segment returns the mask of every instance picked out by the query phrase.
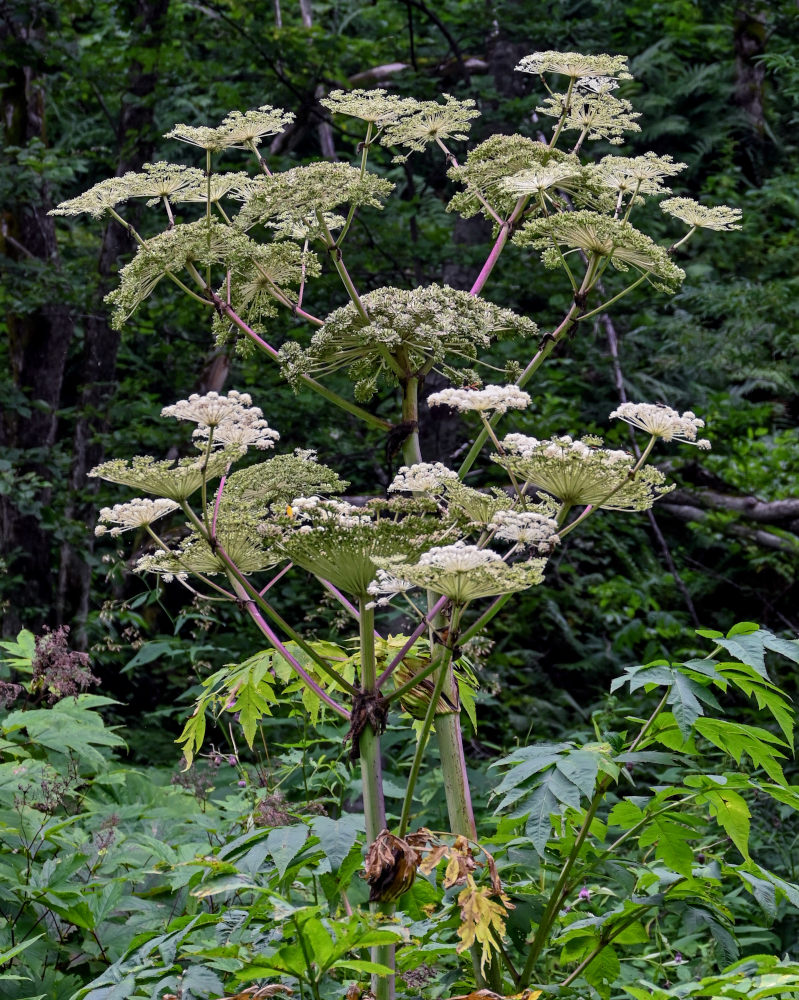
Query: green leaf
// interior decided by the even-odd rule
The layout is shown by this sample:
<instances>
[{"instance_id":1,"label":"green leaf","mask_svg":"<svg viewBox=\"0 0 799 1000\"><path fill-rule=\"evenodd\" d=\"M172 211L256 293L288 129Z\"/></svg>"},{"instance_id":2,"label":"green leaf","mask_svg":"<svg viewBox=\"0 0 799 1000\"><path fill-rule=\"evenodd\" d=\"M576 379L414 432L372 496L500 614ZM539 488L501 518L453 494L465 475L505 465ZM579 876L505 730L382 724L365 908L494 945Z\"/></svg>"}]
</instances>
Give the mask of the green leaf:
<instances>
[{"instance_id":1,"label":"green leaf","mask_svg":"<svg viewBox=\"0 0 799 1000\"><path fill-rule=\"evenodd\" d=\"M384 976L393 975L394 970L380 963L364 960L339 960L334 963L333 967L352 970L356 972L361 972L369 974L373 973L377 975Z\"/></svg>"},{"instance_id":2,"label":"green leaf","mask_svg":"<svg viewBox=\"0 0 799 1000\"><path fill-rule=\"evenodd\" d=\"M686 877L691 876L694 859L694 852L687 842L697 836L694 830L678 822L667 814L653 817L639 838L638 845L644 847L656 844L655 856L673 871Z\"/></svg>"},{"instance_id":3,"label":"green leaf","mask_svg":"<svg viewBox=\"0 0 799 1000\"><path fill-rule=\"evenodd\" d=\"M754 897L769 919L773 921L777 916L776 895L776 888L774 884L764 879L759 878L753 874L739 867L737 871L740 878L749 885Z\"/></svg>"},{"instance_id":4,"label":"green leaf","mask_svg":"<svg viewBox=\"0 0 799 1000\"><path fill-rule=\"evenodd\" d=\"M597 776L599 769L599 760L600 750L573 749L567 754L559 757L556 762L557 769L573 784L577 786L583 795L589 798L593 795Z\"/></svg>"},{"instance_id":5,"label":"green leaf","mask_svg":"<svg viewBox=\"0 0 799 1000\"><path fill-rule=\"evenodd\" d=\"M363 818L355 814L344 813L339 820L335 820L325 816L316 816L311 822L312 831L319 838L321 847L330 862L331 870L336 872L350 852L364 826Z\"/></svg>"},{"instance_id":6,"label":"green leaf","mask_svg":"<svg viewBox=\"0 0 799 1000\"><path fill-rule=\"evenodd\" d=\"M29 674L32 672L32 664L35 657L35 636L28 629L23 629L18 633L16 642L8 640L0 641L0 648L10 655L0 657L0 661L21 672Z\"/></svg>"},{"instance_id":7,"label":"green leaf","mask_svg":"<svg viewBox=\"0 0 799 1000\"><path fill-rule=\"evenodd\" d=\"M785 745L781 739L763 728L717 719L703 718L696 721L695 728L700 734L724 752L730 755L739 765L744 755L749 756L755 765L763 768L772 780L783 785L787 783L778 759L786 756L772 744Z\"/></svg>"},{"instance_id":8,"label":"green leaf","mask_svg":"<svg viewBox=\"0 0 799 1000\"><path fill-rule=\"evenodd\" d=\"M301 851L308 837L309 829L304 823L296 825L276 828L271 831L267 838L268 851L277 869L280 881L284 876L289 864Z\"/></svg>"},{"instance_id":9,"label":"green leaf","mask_svg":"<svg viewBox=\"0 0 799 1000\"><path fill-rule=\"evenodd\" d=\"M621 971L620 963L617 953L611 945L606 945L582 973L588 984L593 985L602 998L610 995L612 985L619 976Z\"/></svg>"},{"instance_id":10,"label":"green leaf","mask_svg":"<svg viewBox=\"0 0 799 1000\"><path fill-rule=\"evenodd\" d=\"M698 804L707 803L710 811L744 857L749 861L749 851L748 846L750 826L750 811L744 799L736 792L729 789L718 789L706 788L696 799Z\"/></svg>"}]
</instances>

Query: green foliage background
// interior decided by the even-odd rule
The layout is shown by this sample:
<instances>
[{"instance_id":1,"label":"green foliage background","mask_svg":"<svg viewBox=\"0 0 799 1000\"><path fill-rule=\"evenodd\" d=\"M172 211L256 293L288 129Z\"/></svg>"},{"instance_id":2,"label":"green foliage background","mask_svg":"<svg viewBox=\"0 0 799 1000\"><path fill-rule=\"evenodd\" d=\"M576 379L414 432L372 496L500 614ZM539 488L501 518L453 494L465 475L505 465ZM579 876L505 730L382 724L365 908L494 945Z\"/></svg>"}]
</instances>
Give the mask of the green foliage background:
<instances>
[{"instance_id":1,"label":"green foliage background","mask_svg":"<svg viewBox=\"0 0 799 1000\"><path fill-rule=\"evenodd\" d=\"M799 75L796 7L793 3L630 2L313 2L313 27L304 26L297 4L282 3L280 29L265 4L252 2L22 2L1 0L3 107L22 114L15 83L27 72L43 126L18 133L9 113L0 164L0 269L0 395L3 401L0 495L5 506L2 596L6 633L66 621L93 652L94 668L118 704L83 704L125 724L130 754L144 766L175 761L174 740L203 679L214 668L247 655L252 645L235 612L183 607L180 594L147 590L111 548L93 543L89 510L111 499L74 476L81 441L117 457L169 449L157 411L201 386L214 353L206 318L165 287L136 314L119 342L113 374L98 395L86 394L88 328L130 247L98 274L98 234L85 224L56 226L56 258L19 249L18 226L112 173L142 146L153 161L173 150L161 136L175 122L214 123L230 110L269 103L296 111L300 125L276 155L280 169L315 158L321 151L316 88L333 89L374 68L402 62L403 69L369 76L362 87L387 79L396 93L434 100L442 90L479 100L483 114L472 139L496 130L537 134L526 81L511 71L519 56L536 48L628 52L635 77L632 93L644 129L631 148L671 154L689 165L676 191L743 207L744 231L721 240L695 239L682 263L689 275L684 288L671 301L632 295L614 315L621 368L614 369L604 326L583 332L549 366L519 430L540 434L604 428L622 378L628 396L693 409L706 419L714 450L699 463L676 457L667 469L679 484L680 498L655 510L656 527L643 520L598 519L560 554L546 585L519 599L493 633L494 648L481 669L483 723L471 747L477 761L508 749L514 740L590 733L591 705L623 664L694 653L691 625L727 628L744 617L795 636L799 523L796 229L799 210L795 130ZM488 231L445 213L451 187L442 158L428 154L405 165L382 164L399 193L378 223L358 220L349 257L375 288L385 284L469 281L482 262ZM250 390L287 447L312 447L362 494L386 484L394 471L382 443L335 417L316 399L296 395L259 359L231 355L227 386ZM61 305L69 334L58 393L44 401L26 380L17 345L53 303ZM531 286L523 257L507 253L487 292L492 300L533 317L543 328L562 311L567 289L557 284ZM191 837L176 830L173 850L189 855L243 809L234 768L199 818ZM314 798L314 780L341 799L347 789L320 764L308 780L290 743L306 738L298 721L275 721L294 801ZM280 596L283 612L308 614L320 637L337 633L332 610L323 606L309 613L303 581L289 578ZM102 806L92 806L98 822L150 785L126 775L126 795L115 799L114 780L93 778ZM56 961L41 986L52 996L69 996L80 980ZM754 519L743 500L793 501L792 513L770 520ZM26 531L39 530L47 556L31 574L17 515ZM80 595L59 583L59 571L75 556L87 564ZM53 417L52 437L33 444L20 430L37 412ZM333 278L315 285L317 313L341 303ZM135 823L147 826L150 808L178 815L182 807L143 798ZM332 123L337 155L351 158L357 138ZM72 921L70 889L52 910ZM293 330L282 316L271 331L277 343ZM778 670L775 680L793 689L792 673ZM771 814L759 817L759 836L768 834ZM120 868L139 864L136 846ZM776 931L788 945L793 923ZM791 853L779 838L771 849Z\"/></svg>"}]
</instances>

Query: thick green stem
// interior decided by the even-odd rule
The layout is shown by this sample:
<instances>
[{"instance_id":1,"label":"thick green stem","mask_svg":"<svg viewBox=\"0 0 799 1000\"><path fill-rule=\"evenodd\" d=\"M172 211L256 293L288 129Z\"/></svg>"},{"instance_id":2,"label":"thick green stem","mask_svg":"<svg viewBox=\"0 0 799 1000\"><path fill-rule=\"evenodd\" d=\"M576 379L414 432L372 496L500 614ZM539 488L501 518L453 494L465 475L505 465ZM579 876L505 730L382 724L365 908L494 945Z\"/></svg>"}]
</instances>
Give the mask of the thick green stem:
<instances>
[{"instance_id":1,"label":"thick green stem","mask_svg":"<svg viewBox=\"0 0 799 1000\"><path fill-rule=\"evenodd\" d=\"M599 806L604 797L606 786L601 785L595 793L587 811L581 828L567 860L564 864L557 882L550 895L549 902L540 921L521 976L521 982L523 986L529 983L536 962L549 938L550 932L561 906L562 896L571 870L577 859Z\"/></svg>"},{"instance_id":2,"label":"thick green stem","mask_svg":"<svg viewBox=\"0 0 799 1000\"><path fill-rule=\"evenodd\" d=\"M404 837L408 827L412 805L414 790L424 756L430 731L436 714L437 705L447 677L447 671L452 651L446 647L438 646L435 651L440 653L438 664L438 673L418 741L407 783L398 833L399 837Z\"/></svg>"},{"instance_id":3,"label":"thick green stem","mask_svg":"<svg viewBox=\"0 0 799 1000\"><path fill-rule=\"evenodd\" d=\"M364 807L367 843L371 845L386 826L385 806L382 783L382 770L379 734L374 731L370 725L366 725L359 739ZM374 609L367 607L367 596L359 599L360 631L361 688L367 694L377 693L374 626ZM395 992L395 977L373 974L372 979L372 990L377 1000L393 1000ZM375 946L372 950L372 960L393 969L395 965L395 948L393 944ZM373 903L372 911L389 915L393 910L393 903Z\"/></svg>"},{"instance_id":4,"label":"thick green stem","mask_svg":"<svg viewBox=\"0 0 799 1000\"><path fill-rule=\"evenodd\" d=\"M419 435L418 391L419 387L419 378L411 377L406 380L403 388L402 411L402 422L410 431L403 444L403 457L406 464L411 465L423 462L420 448Z\"/></svg>"}]
</instances>

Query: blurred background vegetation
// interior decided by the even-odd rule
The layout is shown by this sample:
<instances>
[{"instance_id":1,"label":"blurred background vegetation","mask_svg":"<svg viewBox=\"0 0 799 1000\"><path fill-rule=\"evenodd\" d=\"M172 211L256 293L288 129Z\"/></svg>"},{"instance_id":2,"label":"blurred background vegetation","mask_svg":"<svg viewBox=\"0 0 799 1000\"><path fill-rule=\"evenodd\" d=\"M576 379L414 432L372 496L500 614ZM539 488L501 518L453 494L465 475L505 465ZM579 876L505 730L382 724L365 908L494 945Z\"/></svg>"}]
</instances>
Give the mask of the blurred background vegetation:
<instances>
[{"instance_id":1,"label":"blurred background vegetation","mask_svg":"<svg viewBox=\"0 0 799 1000\"><path fill-rule=\"evenodd\" d=\"M110 329L103 298L133 246L121 227L52 219L47 210L101 179L159 158L190 159L162 136L175 122L214 124L229 111L270 103L295 112L297 121L267 152L277 170L321 157L351 159L360 136L326 117L317 99L334 88L383 86L398 94L433 100L443 92L476 99L482 113L472 132L474 143L496 131L538 135L533 78L513 72L520 56L540 48L628 54L635 79L624 92L644 115L627 151L668 153L689 166L674 184L675 193L744 208L743 232L695 236L679 260L689 277L676 297L634 293L558 350L533 387L534 403L516 429L535 434L605 432L608 414L622 398L660 402L704 416L714 450L700 459L687 448L659 456L678 488L649 515L610 514L592 520L553 558L546 584L518 598L494 629L481 669L484 725L472 751L569 726L624 664L690 650L691 628L752 620L791 637L797 633L799 528L799 281L796 270L799 176L796 145L799 17L797 3L714 0L556 0L532 3L509 0L112 0L0 0L0 99L3 127L0 166L0 399L0 519L3 633L69 623L73 642L92 651L93 670L129 725L149 725L146 743L131 739L134 754L174 762L173 741L203 675L252 651L252 638L233 611L185 604L180 588L157 591L129 572L131 552L93 538L95 509L120 498L85 474L102 459L182 449L189 440L157 419L161 407L193 391L247 389L281 435L283 448L312 447L363 495L389 482L397 463L380 439L310 395L295 396L272 365L215 348L208 317L170 288L160 287L119 335ZM363 289L441 281L468 289L486 254L487 225L446 213L452 185L442 156L430 152L397 166L379 152L372 163L398 186L384 214L363 213L353 230L347 263ZM532 316L544 330L562 314L568 288L511 247L483 293L491 300ZM281 582L280 606L323 635L336 631L334 614L296 572ZM425 458L446 460L466 432L440 421L428 429ZM314 312L323 315L343 300L334 274L313 285ZM282 314L270 328L273 343L309 334ZM627 435L617 426L607 440L627 447ZM665 223L652 216L646 231L665 235ZM375 401L388 414L396 401Z\"/></svg>"}]
</instances>

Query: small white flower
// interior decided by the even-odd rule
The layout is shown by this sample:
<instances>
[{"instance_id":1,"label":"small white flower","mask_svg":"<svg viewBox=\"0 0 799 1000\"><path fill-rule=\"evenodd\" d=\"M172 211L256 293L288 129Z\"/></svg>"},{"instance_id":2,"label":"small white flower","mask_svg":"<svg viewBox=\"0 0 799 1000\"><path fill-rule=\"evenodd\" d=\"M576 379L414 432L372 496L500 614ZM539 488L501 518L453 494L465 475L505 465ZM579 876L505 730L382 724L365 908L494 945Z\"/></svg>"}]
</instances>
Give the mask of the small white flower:
<instances>
[{"instance_id":1,"label":"small white flower","mask_svg":"<svg viewBox=\"0 0 799 1000\"><path fill-rule=\"evenodd\" d=\"M489 385L480 390L448 388L430 395L427 401L430 406L447 405L462 412L469 411L483 412L492 410L504 414L509 408L524 409L531 403L531 397L514 384L503 386Z\"/></svg>"},{"instance_id":2,"label":"small white flower","mask_svg":"<svg viewBox=\"0 0 799 1000\"><path fill-rule=\"evenodd\" d=\"M189 396L188 400L181 400L174 404L163 408L161 412L162 417L170 416L180 420L187 420L211 427L216 427L224 421L238 419L251 408L258 418L262 418L263 414L259 408L252 408L252 400L249 394L231 390L226 397L213 391L201 396L195 393Z\"/></svg>"},{"instance_id":3,"label":"small white flower","mask_svg":"<svg viewBox=\"0 0 799 1000\"><path fill-rule=\"evenodd\" d=\"M388 605L393 597L400 593L404 593L414 588L416 584L396 576L384 569L378 569L375 580L367 587L368 594L377 599L368 603L366 608L374 608Z\"/></svg>"},{"instance_id":4,"label":"small white flower","mask_svg":"<svg viewBox=\"0 0 799 1000\"><path fill-rule=\"evenodd\" d=\"M676 441L694 445L703 450L709 450L712 444L706 439L697 439L697 432L705 426L704 420L696 417L692 411L686 411L681 415L676 411L665 405L627 402L622 404L610 414L610 418L618 418L665 441Z\"/></svg>"},{"instance_id":5,"label":"small white flower","mask_svg":"<svg viewBox=\"0 0 799 1000\"><path fill-rule=\"evenodd\" d=\"M449 469L442 463L419 463L409 466L402 466L388 488L388 492L439 492L447 480L458 480L457 473Z\"/></svg>"},{"instance_id":6,"label":"small white flower","mask_svg":"<svg viewBox=\"0 0 799 1000\"><path fill-rule=\"evenodd\" d=\"M150 500L142 498L138 498L126 503L118 504L111 508L102 508L99 514L99 520L106 523L98 525L95 529L95 535L99 536L108 533L112 536L117 536L126 531L136 529L149 524L161 517L179 508L179 504L171 500L165 499ZM110 530L106 525L114 525Z\"/></svg>"},{"instance_id":7,"label":"small white flower","mask_svg":"<svg viewBox=\"0 0 799 1000\"><path fill-rule=\"evenodd\" d=\"M557 522L553 519L531 511L502 510L497 512L489 526L495 530L495 539L514 541L521 546L535 549L542 553L548 553L559 541Z\"/></svg>"},{"instance_id":8,"label":"small white flower","mask_svg":"<svg viewBox=\"0 0 799 1000\"><path fill-rule=\"evenodd\" d=\"M217 447L226 447L231 445L250 446L263 450L274 447L274 442L279 440L280 436L278 432L270 428L266 420L255 416L255 410L250 410L243 418L226 420L219 424L214 430L213 445ZM206 425L200 425L193 433L193 438L198 447L204 447L210 433L210 428Z\"/></svg>"}]
</instances>

